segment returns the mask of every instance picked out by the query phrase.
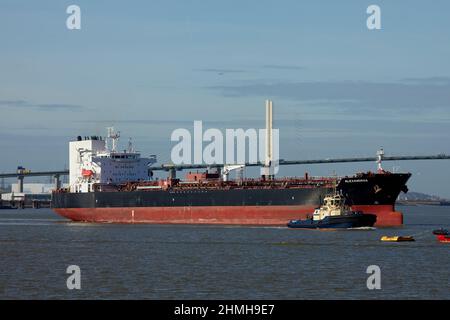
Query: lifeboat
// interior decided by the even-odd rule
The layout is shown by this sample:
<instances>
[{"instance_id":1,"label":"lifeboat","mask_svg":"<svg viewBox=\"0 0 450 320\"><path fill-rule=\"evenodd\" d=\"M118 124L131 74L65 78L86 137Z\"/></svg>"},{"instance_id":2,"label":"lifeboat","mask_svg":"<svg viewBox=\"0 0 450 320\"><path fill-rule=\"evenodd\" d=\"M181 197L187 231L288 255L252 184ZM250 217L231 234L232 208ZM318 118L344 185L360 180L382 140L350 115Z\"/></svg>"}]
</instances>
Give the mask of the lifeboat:
<instances>
[{"instance_id":1,"label":"lifeboat","mask_svg":"<svg viewBox=\"0 0 450 320\"><path fill-rule=\"evenodd\" d=\"M90 177L94 175L93 171L91 170L86 169L82 169L82 172L81 173L83 177Z\"/></svg>"}]
</instances>

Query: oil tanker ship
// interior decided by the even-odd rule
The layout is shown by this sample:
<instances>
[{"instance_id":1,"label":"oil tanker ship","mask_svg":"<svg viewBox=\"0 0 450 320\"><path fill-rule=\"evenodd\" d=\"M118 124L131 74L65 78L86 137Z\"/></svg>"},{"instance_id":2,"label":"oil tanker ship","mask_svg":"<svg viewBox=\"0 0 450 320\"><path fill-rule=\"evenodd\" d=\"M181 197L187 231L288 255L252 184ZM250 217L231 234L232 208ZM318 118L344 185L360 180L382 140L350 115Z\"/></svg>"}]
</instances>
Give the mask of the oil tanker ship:
<instances>
[{"instance_id":1,"label":"oil tanker ship","mask_svg":"<svg viewBox=\"0 0 450 320\"><path fill-rule=\"evenodd\" d=\"M79 137L70 143L69 149L70 167L70 188L55 191L52 196L52 207L57 213L74 221L120 223L208 224L256 225L285 226L288 221L295 219L301 219L318 207L326 195L333 192L335 187L345 197L347 205L353 210L377 215L376 226L397 226L403 224L403 214L395 210L395 202L400 192L407 192L406 183L410 177L411 173L390 173L382 169L380 156L377 172L358 173L353 176L339 177L311 177L307 174L299 178L277 178L266 176L256 179L228 179L228 173L220 172L189 172L183 180L172 177L166 179L152 180L148 169L157 161L155 157L144 158L129 145L127 150L117 152L117 140L120 136L111 129L106 139L97 136L89 137Z\"/></svg>"}]
</instances>

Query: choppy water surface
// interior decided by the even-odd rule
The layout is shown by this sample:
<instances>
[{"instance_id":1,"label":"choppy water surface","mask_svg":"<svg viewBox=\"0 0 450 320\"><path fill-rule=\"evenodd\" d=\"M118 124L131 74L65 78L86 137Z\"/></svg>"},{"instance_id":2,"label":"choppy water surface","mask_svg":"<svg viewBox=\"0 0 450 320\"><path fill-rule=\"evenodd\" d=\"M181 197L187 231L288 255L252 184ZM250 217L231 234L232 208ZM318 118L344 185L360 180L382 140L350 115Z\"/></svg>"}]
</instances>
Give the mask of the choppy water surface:
<instances>
[{"instance_id":1,"label":"choppy water surface","mask_svg":"<svg viewBox=\"0 0 450 320\"><path fill-rule=\"evenodd\" d=\"M74 223L61 218L48 209L0 210L0 298L71 299L87 298L144 299L406 299L450 299L450 244L439 244L430 231L441 226L450 229L450 207L421 206L417 207L399 207L405 214L405 226L400 228L379 229L371 231L311 231L280 228L196 226L93 224ZM66 286L66 267L74 264L81 268L81 290L68 290ZM370 265L378 265L381 269L381 290L368 290L366 268ZM383 235L415 235L418 241L411 243L383 243L378 240Z\"/></svg>"}]
</instances>

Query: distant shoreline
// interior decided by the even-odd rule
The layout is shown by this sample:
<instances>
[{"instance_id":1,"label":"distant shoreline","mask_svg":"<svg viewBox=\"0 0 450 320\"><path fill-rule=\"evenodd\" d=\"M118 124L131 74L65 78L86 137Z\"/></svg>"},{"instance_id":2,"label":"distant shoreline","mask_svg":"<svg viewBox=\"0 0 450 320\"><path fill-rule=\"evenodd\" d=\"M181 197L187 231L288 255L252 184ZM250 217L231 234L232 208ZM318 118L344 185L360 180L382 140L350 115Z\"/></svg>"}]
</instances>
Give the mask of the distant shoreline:
<instances>
[{"instance_id":1,"label":"distant shoreline","mask_svg":"<svg viewBox=\"0 0 450 320\"><path fill-rule=\"evenodd\" d=\"M397 200L396 204L402 206L417 206L422 205L441 206L450 206L450 201L446 201L426 200Z\"/></svg>"}]
</instances>

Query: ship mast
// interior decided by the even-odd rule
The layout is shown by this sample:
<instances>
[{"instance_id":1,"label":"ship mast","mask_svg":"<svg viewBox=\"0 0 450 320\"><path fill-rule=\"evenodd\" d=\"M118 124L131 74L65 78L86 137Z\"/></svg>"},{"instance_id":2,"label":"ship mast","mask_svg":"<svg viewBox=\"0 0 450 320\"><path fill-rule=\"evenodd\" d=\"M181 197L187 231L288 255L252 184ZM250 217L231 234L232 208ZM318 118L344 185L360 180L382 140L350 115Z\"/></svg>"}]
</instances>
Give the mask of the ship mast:
<instances>
[{"instance_id":1,"label":"ship mast","mask_svg":"<svg viewBox=\"0 0 450 320\"><path fill-rule=\"evenodd\" d=\"M107 138L112 142L111 150L112 152L116 152L117 148L117 144L120 137L120 131L116 132L114 128L115 127L108 127L107 130L108 130L108 134ZM108 143L107 148L108 150L109 144L109 143Z\"/></svg>"},{"instance_id":2,"label":"ship mast","mask_svg":"<svg viewBox=\"0 0 450 320\"><path fill-rule=\"evenodd\" d=\"M381 149L377 151L377 172L379 173L383 173L385 172L383 168L382 167L382 162L384 154L384 152L383 148L379 148Z\"/></svg>"},{"instance_id":3,"label":"ship mast","mask_svg":"<svg viewBox=\"0 0 450 320\"><path fill-rule=\"evenodd\" d=\"M130 136L128 143L128 150L127 148L128 153L133 153L134 151L132 140L132 139Z\"/></svg>"},{"instance_id":4,"label":"ship mast","mask_svg":"<svg viewBox=\"0 0 450 320\"><path fill-rule=\"evenodd\" d=\"M337 174L338 173L334 172L333 177L334 177L333 181L334 195L338 194L337 193L337 178L338 180Z\"/></svg>"}]
</instances>

